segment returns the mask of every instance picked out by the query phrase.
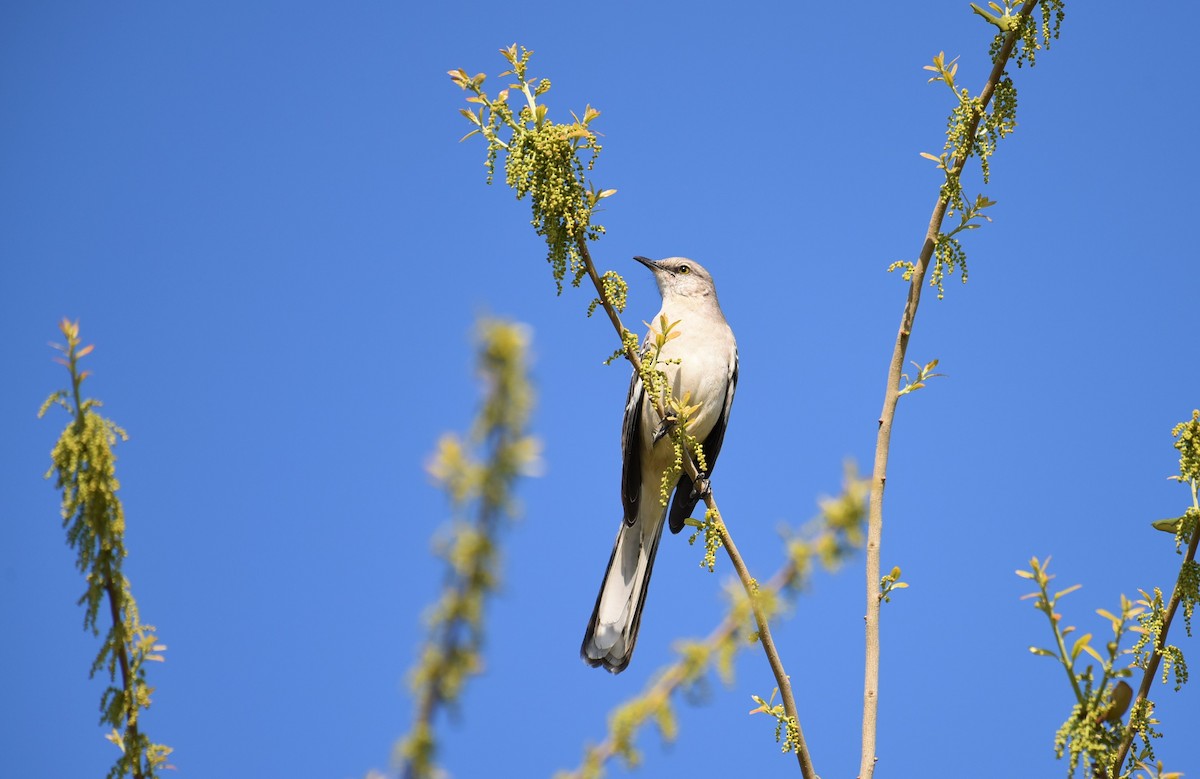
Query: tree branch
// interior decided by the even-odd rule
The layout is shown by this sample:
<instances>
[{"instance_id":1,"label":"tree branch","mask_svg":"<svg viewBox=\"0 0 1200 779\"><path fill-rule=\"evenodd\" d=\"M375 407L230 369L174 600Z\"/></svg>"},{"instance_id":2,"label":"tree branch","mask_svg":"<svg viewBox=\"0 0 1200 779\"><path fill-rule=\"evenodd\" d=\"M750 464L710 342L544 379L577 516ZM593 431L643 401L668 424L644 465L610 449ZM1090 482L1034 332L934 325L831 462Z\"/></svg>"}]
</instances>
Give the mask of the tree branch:
<instances>
[{"instance_id":1,"label":"tree branch","mask_svg":"<svg viewBox=\"0 0 1200 779\"><path fill-rule=\"evenodd\" d=\"M934 207L918 259L912 271L909 290L889 368L884 401L879 423L872 478L865 567L866 591L864 695L860 779L870 779L874 772L877 733L880 641L879 627L881 602L880 597L881 545L883 522L883 499L892 430L905 358L926 276L949 204L943 190ZM1002 76L1024 25L1039 1L1032 0L1023 6L1017 24L1009 31L1001 48L994 60L994 66L979 97L982 107L986 109ZM959 178L970 154L969 150L954 160L947 172L947 180ZM968 127L969 137L973 137L984 114L977 111Z\"/></svg>"},{"instance_id":2,"label":"tree branch","mask_svg":"<svg viewBox=\"0 0 1200 779\"><path fill-rule=\"evenodd\" d=\"M38 412L41 418L54 403L63 407L71 418L51 452L52 464L45 477L56 476L56 485L62 492L61 514L69 545L77 551L76 567L84 574L88 585L79 602L86 604L83 628L99 635L97 623L102 602L107 601L111 623L92 666L91 675L105 668L110 681L101 698L101 722L113 727L105 737L122 750L109 776L129 775L137 779L153 779L172 750L164 745L151 743L139 725L140 709L149 708L152 689L145 682L144 663L148 660L161 661L165 646L159 645L153 627L142 623L128 581L123 573L125 519L115 472L114 444L128 437L123 429L94 412L100 401L82 398L81 385L90 372L79 370L79 361L93 350L93 346L81 347L78 323L63 319L59 327L67 343L55 347L63 356L55 360L69 369L71 388L52 393ZM120 683L115 677L120 668Z\"/></svg>"},{"instance_id":3,"label":"tree branch","mask_svg":"<svg viewBox=\"0 0 1200 779\"><path fill-rule=\"evenodd\" d=\"M138 710L134 680L131 675L128 648L129 637L125 635L124 622L122 618L118 584L110 576L106 578L105 591L109 602L115 642L114 653L117 657L122 677L122 708L125 713L127 725L127 735L133 742L124 748L134 750L136 754L134 764L131 769L133 779L145 779L142 756L142 741L137 724Z\"/></svg>"},{"instance_id":4,"label":"tree branch","mask_svg":"<svg viewBox=\"0 0 1200 779\"><path fill-rule=\"evenodd\" d=\"M1181 568L1163 618L1162 627L1155 644L1150 661L1146 668L1130 711L1137 711L1139 706L1147 699L1149 691L1158 673L1171 623L1182 598L1182 583L1179 579L1188 565L1195 559L1200 540L1200 523L1192 533L1185 560ZM1119 776L1121 766L1124 762L1136 735L1132 721L1126 725L1125 731L1112 766L1113 771ZM1193 493L1193 506L1195 507L1195 493Z\"/></svg>"},{"instance_id":5,"label":"tree branch","mask_svg":"<svg viewBox=\"0 0 1200 779\"><path fill-rule=\"evenodd\" d=\"M114 571L112 566L102 562L97 567L101 572L104 592L109 604L110 617L112 622L113 653L117 659L121 674L122 686L121 690L122 708L126 718L126 734L132 741L128 748L136 752L136 761L131 768L132 779L145 779L142 767L141 739L137 723L138 709L131 670L128 648L129 637L125 633L125 625L122 613L123 596L117 577L124 578L119 570ZM75 415L75 435L81 435L86 425L85 416L87 412L81 396L82 376L77 368L79 351L72 335L64 331L68 338L68 368L71 375ZM101 561L109 560L102 555Z\"/></svg>"},{"instance_id":6,"label":"tree branch","mask_svg":"<svg viewBox=\"0 0 1200 779\"><path fill-rule=\"evenodd\" d=\"M498 539L505 515L513 513L512 497L518 477L531 471L537 449L526 431L533 398L527 374L527 337L519 324L487 319L478 327L478 368L486 387L482 406L466 439L444 434L428 469L448 493L452 507L451 536L439 553L446 561L445 585L427 619L427 636L411 674L411 685L417 702L413 723L396 748L404 779L427 779L444 774L435 762L438 745L432 722L438 710L458 703L468 679L481 671L485 605L496 584L500 566Z\"/></svg>"},{"instance_id":7,"label":"tree branch","mask_svg":"<svg viewBox=\"0 0 1200 779\"><path fill-rule=\"evenodd\" d=\"M718 520L721 541L747 593L764 651L776 680L786 713L795 724L797 761L804 779L817 779L810 754L803 737L797 710L789 679L771 635L767 617L758 600L757 593L758 586L751 576L723 520ZM615 309L610 302L597 272L584 236L576 235L576 244L589 276L596 289L602 304L623 343L625 330ZM684 447L683 468L694 483L699 484L699 473L690 452ZM625 355L635 370L640 373L642 368L640 358L635 349L626 344ZM714 496L710 488L704 495L704 502L709 509L721 516Z\"/></svg>"}]
</instances>

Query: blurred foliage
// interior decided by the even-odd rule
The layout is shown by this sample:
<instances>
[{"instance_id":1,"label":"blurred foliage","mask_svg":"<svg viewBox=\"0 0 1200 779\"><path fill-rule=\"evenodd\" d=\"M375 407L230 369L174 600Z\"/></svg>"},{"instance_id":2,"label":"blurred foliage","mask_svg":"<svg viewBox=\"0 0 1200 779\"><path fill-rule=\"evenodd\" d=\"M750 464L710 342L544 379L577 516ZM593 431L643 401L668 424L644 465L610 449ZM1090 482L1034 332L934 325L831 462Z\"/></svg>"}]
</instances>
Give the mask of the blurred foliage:
<instances>
[{"instance_id":1,"label":"blurred foliage","mask_svg":"<svg viewBox=\"0 0 1200 779\"><path fill-rule=\"evenodd\" d=\"M162 660L166 647L159 643L153 626L142 624L136 602L121 567L127 554L124 542L126 526L115 470L114 445L129 438L123 429L94 411L102 404L97 399L81 399L81 385L91 372L79 370L79 360L91 353L95 346L80 347L79 325L64 319L59 325L67 345L53 345L63 356L55 360L68 368L72 387L52 393L39 409L39 419L54 405L59 405L72 417L51 452L52 465L44 477L53 477L62 494L61 514L69 545L77 551L77 567L85 576L88 585L78 602L85 605L84 627L99 636L98 619L101 606L106 600L111 621L89 675L105 668L110 681L101 699L101 723L112 727L106 737L122 751L107 777L131 776L137 778L158 776L172 750L164 745L152 743L139 726L140 711L149 707L154 689L145 682L145 662Z\"/></svg>"},{"instance_id":2,"label":"blurred foliage","mask_svg":"<svg viewBox=\"0 0 1200 779\"><path fill-rule=\"evenodd\" d=\"M427 616L427 637L409 681L417 704L413 724L396 748L406 778L425 779L442 775L435 762L437 744L433 723L437 708L456 705L467 680L483 669L484 615L486 597L499 585L500 565L497 538L505 517L515 516L516 506L512 491L519 476L536 474L540 460L538 440L526 433L534 398L528 375L530 333L524 325L489 319L478 328L478 369L484 384L484 403L468 437L442 436L428 470L449 496L454 519L440 531L435 549L447 564L442 594Z\"/></svg>"},{"instance_id":3,"label":"blurred foliage","mask_svg":"<svg viewBox=\"0 0 1200 779\"><path fill-rule=\"evenodd\" d=\"M635 742L638 734L646 725L655 724L664 743L673 741L679 730L673 695L680 692L691 698L703 697L712 671L727 685L734 683L734 658L738 652L759 640L747 592L735 581L726 588L730 601L726 618L705 638L676 641L677 661L658 672L643 693L617 707L609 716L608 735L602 743L586 748L581 765L571 772L558 772L555 779L598 779L611 759L618 756L628 768L638 765L642 756ZM847 463L841 495L819 500L820 514L798 531L784 531L787 562L769 581L755 589L754 598L770 617L777 617L790 610L818 564L832 572L863 546L869 479L861 478L852 464ZM795 727L779 704L764 707L761 697L751 696L761 705L749 713L766 713L776 720L776 737L785 752L793 748Z\"/></svg>"}]
</instances>

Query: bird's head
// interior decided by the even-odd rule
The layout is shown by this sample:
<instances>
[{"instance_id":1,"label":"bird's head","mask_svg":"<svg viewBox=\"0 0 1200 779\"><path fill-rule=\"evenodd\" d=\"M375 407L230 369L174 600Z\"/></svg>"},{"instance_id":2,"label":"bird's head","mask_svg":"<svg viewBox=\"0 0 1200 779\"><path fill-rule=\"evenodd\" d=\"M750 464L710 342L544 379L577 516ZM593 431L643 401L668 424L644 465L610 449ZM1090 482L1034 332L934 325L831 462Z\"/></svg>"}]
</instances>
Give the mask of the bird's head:
<instances>
[{"instance_id":1,"label":"bird's head","mask_svg":"<svg viewBox=\"0 0 1200 779\"><path fill-rule=\"evenodd\" d=\"M647 267L654 274L660 293L665 300L670 297L701 298L707 297L716 298L715 288L711 275L704 267L692 260L686 258L674 257L656 261L642 256L635 256L634 259Z\"/></svg>"}]
</instances>

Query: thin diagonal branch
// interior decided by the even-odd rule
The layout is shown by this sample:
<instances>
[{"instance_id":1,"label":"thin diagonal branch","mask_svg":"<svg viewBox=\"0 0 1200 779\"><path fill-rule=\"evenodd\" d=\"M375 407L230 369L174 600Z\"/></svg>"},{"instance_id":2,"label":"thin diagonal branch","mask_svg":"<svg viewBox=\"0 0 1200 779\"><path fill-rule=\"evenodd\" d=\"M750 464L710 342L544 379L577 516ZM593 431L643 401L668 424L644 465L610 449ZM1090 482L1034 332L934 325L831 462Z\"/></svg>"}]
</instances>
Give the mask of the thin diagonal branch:
<instances>
[{"instance_id":1,"label":"thin diagonal branch","mask_svg":"<svg viewBox=\"0 0 1200 779\"><path fill-rule=\"evenodd\" d=\"M747 593L764 651L776 680L787 716L795 723L797 761L804 779L818 779L804 738L790 682L770 632L768 619L757 598L757 586L738 551L725 523L721 520L718 525L722 543ZM615 309L610 302L597 272L584 236L576 235L576 243L588 274L596 289L602 304L623 342L625 330ZM690 452L684 447L683 468L696 485L700 484L699 472ZM635 349L626 343L625 355L636 371L641 373L641 360ZM705 491L703 499L707 507L720 515L714 495L710 489Z\"/></svg>"},{"instance_id":2,"label":"thin diagonal branch","mask_svg":"<svg viewBox=\"0 0 1200 779\"><path fill-rule=\"evenodd\" d=\"M795 726L796 756L803 776L807 779L815 779L816 773L802 731L790 681L771 635L767 618L758 600L758 587L741 557L723 520L719 520L718 525L722 543L749 597L760 639L769 664L776 679L786 713ZM715 499L710 490L704 497L706 505L720 515ZM688 460L689 472L695 469L695 465Z\"/></svg>"},{"instance_id":3,"label":"thin diagonal branch","mask_svg":"<svg viewBox=\"0 0 1200 779\"><path fill-rule=\"evenodd\" d=\"M864 695L860 779L871 779L875 763L878 711L880 637L879 628L881 599L879 595L883 517L883 500L892 430L907 350L927 273L950 201L944 194L940 194L932 213L920 253L912 272L908 294L889 368L883 407L879 421L872 479L865 568L866 590ZM1039 2L1032 0L1024 5L1017 21L994 60L994 66L979 97L983 110L988 106L1027 19ZM949 167L947 178L960 176L969 156L969 150L956 158ZM981 111L975 114L968 128L969 136L973 138L983 115Z\"/></svg>"},{"instance_id":4,"label":"thin diagonal branch","mask_svg":"<svg viewBox=\"0 0 1200 779\"><path fill-rule=\"evenodd\" d=\"M689 677L685 660L681 660L668 667L666 671L639 697L648 698L659 696L668 697L687 682ZM617 741L610 734L603 742L593 747L589 747L585 755L584 764L574 776L586 776L585 770L587 766L600 766L620 753ZM716 647L733 635L739 626L733 616L728 616L701 642L705 647L711 649Z\"/></svg>"},{"instance_id":5,"label":"thin diagonal branch","mask_svg":"<svg viewBox=\"0 0 1200 779\"><path fill-rule=\"evenodd\" d=\"M669 696L689 681L688 663L686 657L669 666L655 682L638 697L645 698L656 696ZM583 765L575 773L563 775L563 779L587 776L586 770L590 766L598 767L620 753L620 748L615 738L610 734L603 742L587 749ZM730 614L700 642L707 650L713 651L737 632L740 622L736 614ZM781 592L798 580L800 571L793 561L788 561L762 586L766 591Z\"/></svg>"}]
</instances>

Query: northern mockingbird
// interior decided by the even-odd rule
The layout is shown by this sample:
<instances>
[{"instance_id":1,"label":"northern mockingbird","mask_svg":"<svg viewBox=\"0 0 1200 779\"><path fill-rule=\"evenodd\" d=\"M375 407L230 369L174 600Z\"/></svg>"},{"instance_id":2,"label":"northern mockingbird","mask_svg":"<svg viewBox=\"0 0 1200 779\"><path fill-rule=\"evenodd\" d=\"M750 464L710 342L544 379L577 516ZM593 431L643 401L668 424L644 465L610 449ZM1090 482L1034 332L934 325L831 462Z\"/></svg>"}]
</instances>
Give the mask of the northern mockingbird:
<instances>
[{"instance_id":1,"label":"northern mockingbird","mask_svg":"<svg viewBox=\"0 0 1200 779\"><path fill-rule=\"evenodd\" d=\"M663 473L674 463L673 441L664 432L653 398L648 396L638 373L633 373L622 428L622 496L624 516L581 648L581 655L588 664L618 674L630 662L667 509L660 500ZM738 377L738 360L735 338L719 306L712 278L702 266L686 258L670 258L659 261L634 257L653 272L663 301L660 313L669 323L679 321L673 331L679 335L666 343L659 356L661 367L666 374L670 391L680 400L690 391L690 405L701 405L690 419L688 432L701 442L709 472L714 466L724 437ZM669 512L671 533L679 533L699 500L691 478L684 472L675 484Z\"/></svg>"}]
</instances>

